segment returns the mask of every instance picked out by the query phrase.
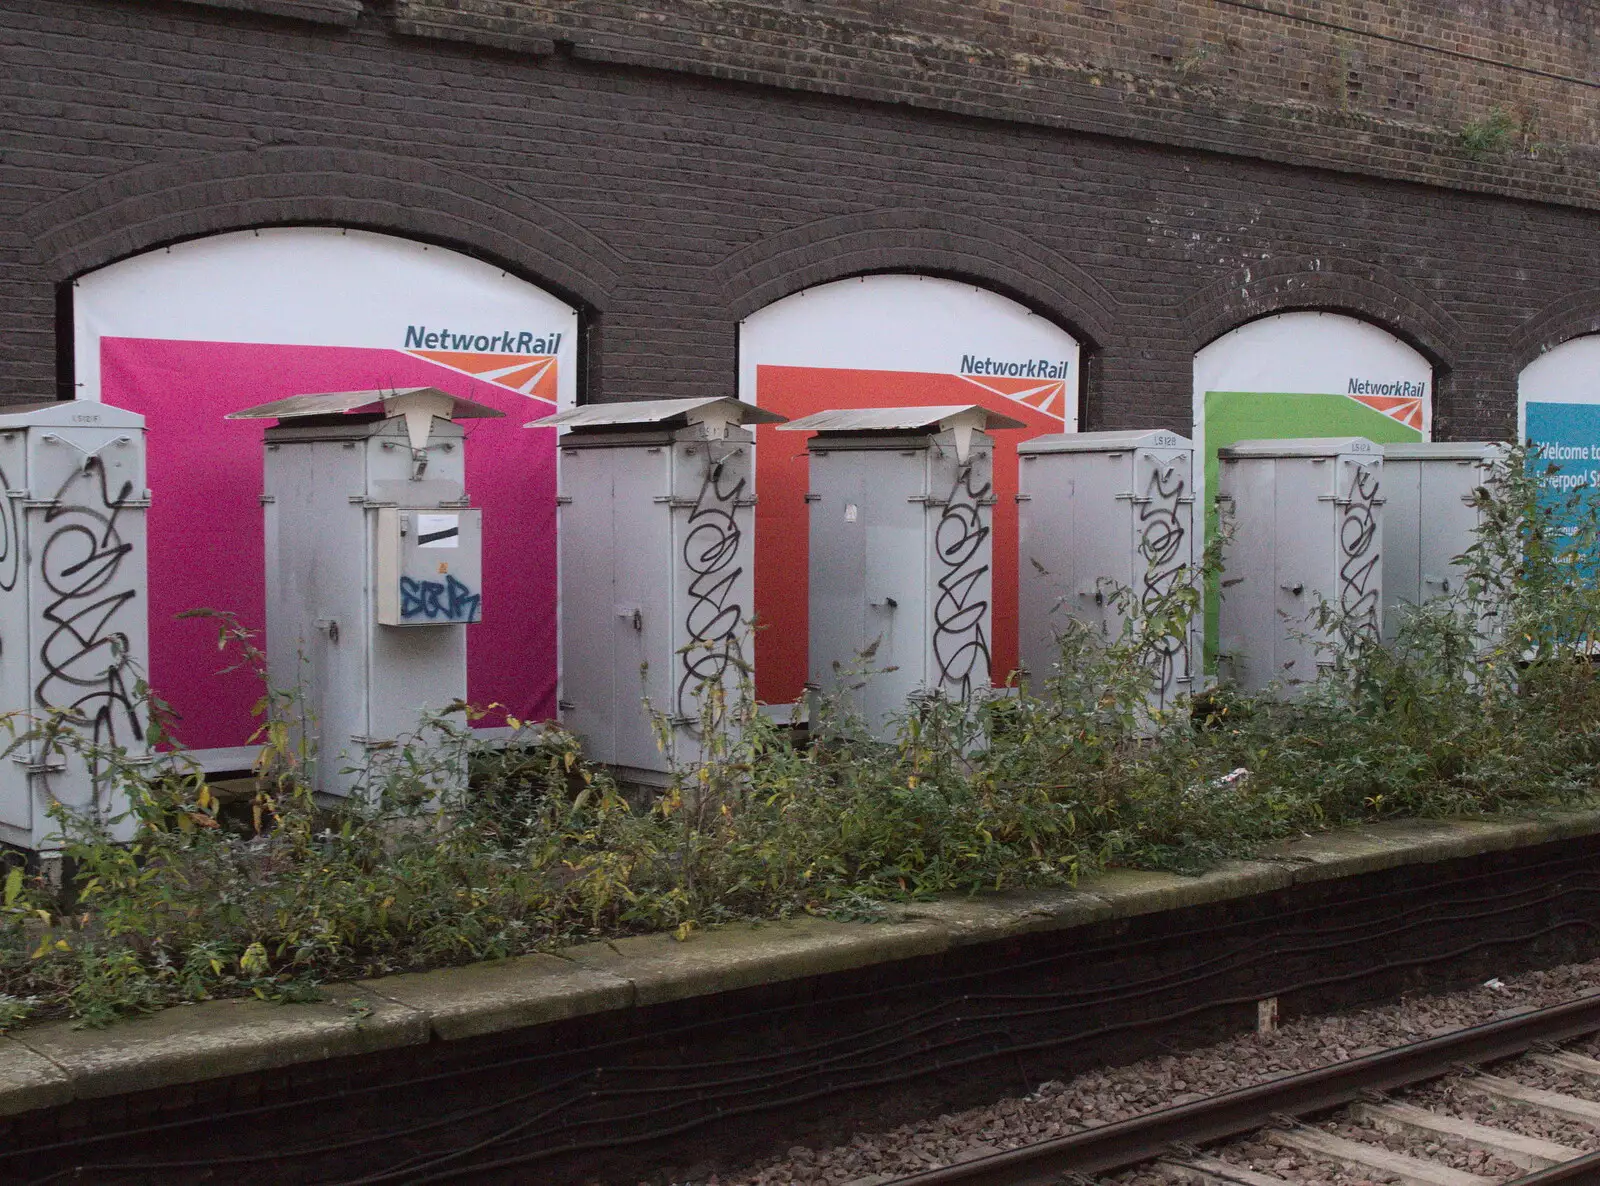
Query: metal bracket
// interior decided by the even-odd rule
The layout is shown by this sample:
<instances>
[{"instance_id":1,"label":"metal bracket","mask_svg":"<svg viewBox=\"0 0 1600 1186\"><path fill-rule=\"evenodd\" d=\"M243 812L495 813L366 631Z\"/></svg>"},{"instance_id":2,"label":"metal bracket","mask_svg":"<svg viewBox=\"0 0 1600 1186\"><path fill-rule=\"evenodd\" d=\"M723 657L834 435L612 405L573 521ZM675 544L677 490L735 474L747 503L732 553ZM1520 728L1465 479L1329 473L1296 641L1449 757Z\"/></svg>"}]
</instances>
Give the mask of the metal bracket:
<instances>
[{"instance_id":1,"label":"metal bracket","mask_svg":"<svg viewBox=\"0 0 1600 1186\"><path fill-rule=\"evenodd\" d=\"M55 760L33 761L23 754L13 755L13 762L23 767L27 774L33 775L64 771L67 767L66 759L60 758Z\"/></svg>"}]
</instances>

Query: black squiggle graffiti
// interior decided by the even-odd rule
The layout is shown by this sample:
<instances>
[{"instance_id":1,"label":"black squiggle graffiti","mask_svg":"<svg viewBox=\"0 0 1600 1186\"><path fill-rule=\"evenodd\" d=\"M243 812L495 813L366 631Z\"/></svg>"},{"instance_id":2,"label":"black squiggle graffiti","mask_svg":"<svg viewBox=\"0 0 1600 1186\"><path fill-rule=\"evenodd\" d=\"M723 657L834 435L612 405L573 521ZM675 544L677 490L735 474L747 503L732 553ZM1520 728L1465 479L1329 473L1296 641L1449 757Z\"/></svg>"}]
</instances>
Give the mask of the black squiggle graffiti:
<instances>
[{"instance_id":1,"label":"black squiggle graffiti","mask_svg":"<svg viewBox=\"0 0 1600 1186\"><path fill-rule=\"evenodd\" d=\"M722 682L730 668L743 665L743 634L746 621L742 606L735 600L737 585L744 570L738 563L743 534L733 513L748 484L743 476L729 488L723 488L724 461L710 461L690 513L682 550L683 561L691 576L687 592L689 601L684 623L687 644L681 653L683 672L676 692L679 717L699 721L696 696L709 684Z\"/></svg>"},{"instance_id":2,"label":"black squiggle graffiti","mask_svg":"<svg viewBox=\"0 0 1600 1186\"><path fill-rule=\"evenodd\" d=\"M126 481L113 498L104 465L98 457L91 457L62 484L44 518L46 536L40 556L40 576L52 600L43 608L42 619L52 627L40 643L39 657L44 673L34 691L38 705L62 713L71 723L90 727L92 741L98 746L143 741L144 728L136 707L127 631L119 629L121 612L138 597L136 589L120 577L133 545L123 539L116 521L131 501L132 483Z\"/></svg>"},{"instance_id":3,"label":"black squiggle graffiti","mask_svg":"<svg viewBox=\"0 0 1600 1186\"><path fill-rule=\"evenodd\" d=\"M20 534L15 503L7 494L11 486L4 470L0 468L0 592L9 592L15 589L20 574L21 552Z\"/></svg>"},{"instance_id":4,"label":"black squiggle graffiti","mask_svg":"<svg viewBox=\"0 0 1600 1186\"><path fill-rule=\"evenodd\" d=\"M986 480L980 489L973 489L973 463L962 465L935 531L935 551L945 570L936 583L939 591L933 610L933 641L941 688L955 691L962 702L969 701L975 687L987 686L990 681L991 658L986 629L990 602L976 595L980 582L990 571L990 564L976 562L985 555L982 546L991 534L985 500L992 488Z\"/></svg>"},{"instance_id":5,"label":"black squiggle graffiti","mask_svg":"<svg viewBox=\"0 0 1600 1186\"><path fill-rule=\"evenodd\" d=\"M1145 563L1140 600L1141 607L1147 614L1155 610L1169 595L1191 560L1187 548L1188 530L1179 512L1188 486L1176 463L1154 466L1139 512L1140 531L1138 550ZM1156 641L1156 686L1162 700L1174 693L1176 680L1189 675L1187 638L1165 635Z\"/></svg>"},{"instance_id":6,"label":"black squiggle graffiti","mask_svg":"<svg viewBox=\"0 0 1600 1186\"><path fill-rule=\"evenodd\" d=\"M1380 480L1374 467L1357 465L1354 470L1339 526L1339 539L1342 557L1339 578L1340 634L1346 642L1361 634L1376 634L1379 627L1380 590L1376 580L1380 555L1376 546L1377 534L1376 504Z\"/></svg>"}]
</instances>

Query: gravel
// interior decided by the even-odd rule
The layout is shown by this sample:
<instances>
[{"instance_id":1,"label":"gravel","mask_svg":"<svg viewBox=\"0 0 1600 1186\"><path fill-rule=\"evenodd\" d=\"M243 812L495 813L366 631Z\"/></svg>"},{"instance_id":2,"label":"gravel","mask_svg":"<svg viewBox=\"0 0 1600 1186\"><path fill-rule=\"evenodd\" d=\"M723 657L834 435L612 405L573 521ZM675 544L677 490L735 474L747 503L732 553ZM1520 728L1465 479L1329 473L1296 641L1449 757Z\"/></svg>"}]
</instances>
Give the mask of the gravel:
<instances>
[{"instance_id":1,"label":"gravel","mask_svg":"<svg viewBox=\"0 0 1600 1186\"><path fill-rule=\"evenodd\" d=\"M1045 1082L1029 1095L877 1133L856 1135L847 1144L817 1149L797 1145L769 1164L697 1180L698 1186L870 1186L918 1171L940 1167L1310 1069L1600 991L1600 960L1491 981L1490 985L1341 1014L1297 1019L1272 1034L1242 1036L1216 1045L1088 1073L1067 1082ZM1467 1093L1450 1080L1406 1092L1406 1101L1584 1149L1596 1148L1597 1134L1581 1126ZM1384 1176L1361 1177L1306 1154L1254 1140L1230 1144L1221 1157L1293 1181L1329 1186L1357 1186L1389 1180ZM1383 1134L1338 1115L1329 1129L1491 1177L1510 1176L1513 1168L1439 1142ZM1568 1076L1520 1062L1504 1072L1534 1085L1596 1099L1600 1092ZM1130 1186L1171 1181L1145 1169L1112 1179ZM1600 1058L1600 1040L1573 1045L1573 1050Z\"/></svg>"}]
</instances>

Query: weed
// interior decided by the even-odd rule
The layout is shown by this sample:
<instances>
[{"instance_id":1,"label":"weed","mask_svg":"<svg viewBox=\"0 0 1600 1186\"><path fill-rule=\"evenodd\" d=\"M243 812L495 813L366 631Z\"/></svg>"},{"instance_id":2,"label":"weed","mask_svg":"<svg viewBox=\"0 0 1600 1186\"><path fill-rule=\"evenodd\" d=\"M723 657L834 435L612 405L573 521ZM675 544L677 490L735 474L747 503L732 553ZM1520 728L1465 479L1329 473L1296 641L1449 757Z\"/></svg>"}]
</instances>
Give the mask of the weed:
<instances>
[{"instance_id":1,"label":"weed","mask_svg":"<svg viewBox=\"0 0 1600 1186\"><path fill-rule=\"evenodd\" d=\"M1055 666L1026 691L962 704L931 695L907 706L891 741L875 741L853 710L848 692L871 672L846 673L844 695L813 706L811 741L801 745L756 704L747 672L703 688L695 747L654 802L632 805L565 731L513 722L514 742L496 748L476 740L465 705L431 718L360 772L362 793L334 807L318 803L309 788L304 706L292 695L264 694L258 791L246 810L225 810L200 769L179 751L161 764L132 762L114 749L89 755L128 798L132 842L114 843L104 823L57 813L74 878L59 891L13 867L0 895L0 1027L62 1014L92 1026L174 1002L242 995L287 1002L315 998L318 983L501 957L638 932L670 932L685 941L716 923L811 914L854 921L883 917L887 903L953 891L1064 884L1111 863L1191 872L1274 840L1343 823L1397 816L1449 817L1535 810L1587 800L1600 778L1600 682L1592 657L1600 624L1600 519L1584 491L1560 500L1521 451L1476 496L1483 527L1462 560L1467 579L1451 598L1415 609L1390 645L1322 621L1316 635L1337 640L1320 675L1286 696L1214 688L1192 702L1164 703L1151 695L1175 641L1186 638L1226 541L1157 599L1110 589L1124 624L1115 637L1069 625ZM248 665L260 665L253 639L224 615L218 641ZM87 747L70 729L57 730L57 745Z\"/></svg>"},{"instance_id":2,"label":"weed","mask_svg":"<svg viewBox=\"0 0 1600 1186\"><path fill-rule=\"evenodd\" d=\"M1468 158L1477 159L1506 150L1513 142L1520 130L1518 121L1511 113L1502 108L1495 107L1483 118L1469 121L1462 126L1458 135L1462 151Z\"/></svg>"}]
</instances>

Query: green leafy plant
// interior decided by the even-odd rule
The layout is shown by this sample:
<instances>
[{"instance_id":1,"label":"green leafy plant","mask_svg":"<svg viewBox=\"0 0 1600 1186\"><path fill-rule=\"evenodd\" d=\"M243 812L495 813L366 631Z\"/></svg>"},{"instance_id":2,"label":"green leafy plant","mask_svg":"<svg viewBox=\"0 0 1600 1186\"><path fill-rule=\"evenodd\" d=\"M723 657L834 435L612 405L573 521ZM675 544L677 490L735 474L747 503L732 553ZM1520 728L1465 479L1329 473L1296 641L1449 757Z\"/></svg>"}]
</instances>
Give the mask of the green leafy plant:
<instances>
[{"instance_id":1,"label":"green leafy plant","mask_svg":"<svg viewBox=\"0 0 1600 1186\"><path fill-rule=\"evenodd\" d=\"M1459 142L1464 154L1474 159L1505 151L1513 142L1521 130L1516 117L1504 109L1496 106L1483 118L1470 121L1463 125L1458 134Z\"/></svg>"},{"instance_id":2,"label":"green leafy plant","mask_svg":"<svg viewBox=\"0 0 1600 1186\"><path fill-rule=\"evenodd\" d=\"M510 744L480 741L467 705L429 718L358 772L362 792L338 804L317 801L305 706L294 692L264 691L254 792L228 801L179 747L154 764L94 746L59 720L8 723L23 740L49 728L50 743L93 760L128 800L132 841L116 843L106 821L56 811L69 876L60 886L13 863L0 882L0 1028L59 1015L93 1026L177 1002L241 995L288 1003L317 998L319 983L501 957L636 932L668 932L686 943L714 924L806 914L870 921L895 900L1007 887L1065 885L1110 863L1189 871L1316 828L1403 815L1441 817L1536 811L1588 800L1600 779L1600 682L1595 673L1600 517L1588 490L1558 494L1538 459L1518 450L1476 495L1483 527L1461 560L1467 579L1451 597L1415 608L1390 643L1346 631L1320 674L1287 696L1218 688L1168 704L1151 696L1161 656L1191 630L1203 585L1225 559L1225 538L1157 598L1104 590L1120 614L1114 637L1077 623L1062 631L1059 662L1031 685L962 703L930 695L907 706L888 741L875 739L855 713L850 692L873 677L873 655L841 674L842 694L813 704L809 739L772 720L756 701L747 669L700 689L697 734L660 794L632 801L565 731L513 720ZM219 614L219 646L251 670L262 664L254 639L231 618ZM663 745L678 725L659 720Z\"/></svg>"}]
</instances>

